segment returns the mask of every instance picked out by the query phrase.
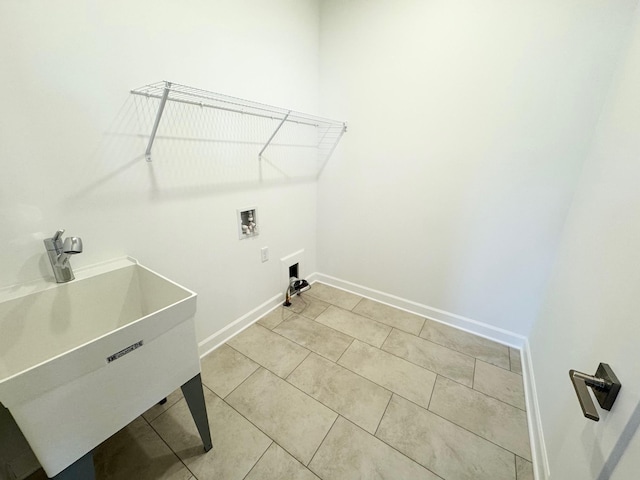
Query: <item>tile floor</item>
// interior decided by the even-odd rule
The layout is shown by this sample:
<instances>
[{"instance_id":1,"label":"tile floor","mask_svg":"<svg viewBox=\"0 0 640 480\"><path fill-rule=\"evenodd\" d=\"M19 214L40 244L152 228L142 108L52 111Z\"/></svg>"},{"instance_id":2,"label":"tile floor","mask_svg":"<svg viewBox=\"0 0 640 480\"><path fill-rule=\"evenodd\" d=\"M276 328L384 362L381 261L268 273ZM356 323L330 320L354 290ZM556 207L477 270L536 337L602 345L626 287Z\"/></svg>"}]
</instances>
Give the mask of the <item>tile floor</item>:
<instances>
[{"instance_id":1,"label":"tile floor","mask_svg":"<svg viewBox=\"0 0 640 480\"><path fill-rule=\"evenodd\" d=\"M288 309L278 308L203 359L202 374L214 448L206 455L180 390L173 393L164 406L157 405L98 447L94 454L98 479L243 480L326 479L533 480L519 351L334 288L317 283ZM44 478L41 471L30 478Z\"/></svg>"}]
</instances>

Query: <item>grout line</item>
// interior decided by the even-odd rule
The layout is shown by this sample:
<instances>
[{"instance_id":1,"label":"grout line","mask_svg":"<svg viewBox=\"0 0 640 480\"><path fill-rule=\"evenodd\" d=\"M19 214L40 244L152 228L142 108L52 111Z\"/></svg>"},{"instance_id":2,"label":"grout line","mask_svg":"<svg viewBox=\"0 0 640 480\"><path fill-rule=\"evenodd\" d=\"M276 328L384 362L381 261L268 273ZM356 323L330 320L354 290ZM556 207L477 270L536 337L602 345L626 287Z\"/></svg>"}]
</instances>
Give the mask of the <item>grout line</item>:
<instances>
[{"instance_id":1,"label":"grout line","mask_svg":"<svg viewBox=\"0 0 640 480\"><path fill-rule=\"evenodd\" d=\"M457 354L463 355L470 358L477 359L474 355L457 350L442 344L438 343L426 338L421 337L405 331L392 327L396 330L400 332L411 336L417 339L430 344L439 346Z\"/></svg>"},{"instance_id":2,"label":"grout line","mask_svg":"<svg viewBox=\"0 0 640 480\"><path fill-rule=\"evenodd\" d=\"M415 463L426 470L433 474L438 478L442 478L430 469L397 448L387 442L383 439L374 435L372 435L361 427L356 424L343 416L343 419L350 423L355 427L363 431L365 434L370 435L376 440L380 442L393 450L409 460L414 463Z\"/></svg>"},{"instance_id":3,"label":"grout line","mask_svg":"<svg viewBox=\"0 0 640 480\"><path fill-rule=\"evenodd\" d=\"M376 381L364 376L361 374L353 370L347 366L342 364L337 364L337 365L354 374L363 379L368 381L390 393L413 403L415 402L406 397L400 393L390 389L390 388L376 382ZM416 403L416 405L420 406L422 408L426 408L422 406ZM432 374L433 372L428 371ZM433 394L433 388L432 391ZM437 375L439 374L434 374ZM385 410L386 412L386 407Z\"/></svg>"},{"instance_id":4,"label":"grout line","mask_svg":"<svg viewBox=\"0 0 640 480\"><path fill-rule=\"evenodd\" d=\"M468 387L459 381L452 379L441 373L434 370L428 368L423 365L419 364L412 360L408 358L403 357L394 353L384 349L384 343L382 347L374 347L388 354L412 364L434 374L443 376L455 382ZM473 357L469 357L471 358L476 359ZM460 352L455 352L458 353Z\"/></svg>"},{"instance_id":5,"label":"grout line","mask_svg":"<svg viewBox=\"0 0 640 480\"><path fill-rule=\"evenodd\" d=\"M383 389L389 393L394 394L395 392L388 388L378 383L351 369L347 366L334 362L329 359L326 359L331 362L336 366L343 369L372 384L378 387ZM323 405L327 406L327 408L332 408L321 401L306 392L300 389L302 391L313 398L317 401ZM292 385L298 388L295 384L290 384ZM287 379L284 379L289 383Z\"/></svg>"},{"instance_id":6,"label":"grout line","mask_svg":"<svg viewBox=\"0 0 640 480\"><path fill-rule=\"evenodd\" d=\"M261 368L266 368L258 364L258 367L255 369L226 395L222 397L214 392L211 388L207 386L203 383L205 386L220 398L224 400L228 397L234 392L242 385Z\"/></svg>"},{"instance_id":7,"label":"grout line","mask_svg":"<svg viewBox=\"0 0 640 480\"><path fill-rule=\"evenodd\" d=\"M474 361L474 366L472 378L472 383L471 388L472 390L475 389L475 376L477 365L478 360L477 357Z\"/></svg>"},{"instance_id":8,"label":"grout line","mask_svg":"<svg viewBox=\"0 0 640 480\"><path fill-rule=\"evenodd\" d=\"M374 438L375 437L379 429L383 419L387 411L393 397L394 393L392 391L392 393L387 404L383 413L379 421L375 431L373 434Z\"/></svg>"},{"instance_id":9,"label":"grout line","mask_svg":"<svg viewBox=\"0 0 640 480\"><path fill-rule=\"evenodd\" d=\"M292 338L288 337L282 333L274 331L272 333L279 335L283 338L307 350L323 357L330 361L334 361L325 354L313 349L309 346L303 344L296 340ZM305 320L316 323L321 326L332 330L340 334L351 338L351 344L355 338L351 336L320 323L310 318L302 316L297 319Z\"/></svg>"},{"instance_id":10,"label":"grout line","mask_svg":"<svg viewBox=\"0 0 640 480\"><path fill-rule=\"evenodd\" d=\"M416 405L421 408L427 410L424 406L420 405L401 394L392 390L386 386L382 385L371 379L366 377L344 365L331 362L366 381L371 383L391 394L390 398L376 429L376 433L380 425L382 418L386 412L390 403L392 396L396 396L406 400ZM373 434L357 424L346 416L312 395L289 381L287 376L287 379L284 379L288 384L294 387L301 392L335 413L349 421L371 435L375 436L375 432ZM435 389L435 381L433 389L432 387L431 396L432 396ZM465 385L461 384L459 385L469 388ZM448 379L457 384L454 380ZM443 375L435 374L441 376Z\"/></svg>"},{"instance_id":11,"label":"grout line","mask_svg":"<svg viewBox=\"0 0 640 480\"><path fill-rule=\"evenodd\" d=\"M314 453L309 461L306 465L302 464L306 467L309 468L310 463L311 464L317 453L333 428L335 424L340 416L339 413L334 420L331 426L316 449Z\"/></svg>"},{"instance_id":12,"label":"grout line","mask_svg":"<svg viewBox=\"0 0 640 480\"><path fill-rule=\"evenodd\" d=\"M359 301L356 304L351 310L353 312L357 307L361 303L365 300L364 297L361 297Z\"/></svg>"},{"instance_id":13,"label":"grout line","mask_svg":"<svg viewBox=\"0 0 640 480\"><path fill-rule=\"evenodd\" d=\"M454 380L441 374L437 374L449 381L453 382L474 392L482 395L488 398L496 401L504 405L518 410L526 413L526 409L522 409L503 400L495 397L485 392L468 386ZM527 426L528 428L528 421Z\"/></svg>"},{"instance_id":14,"label":"grout line","mask_svg":"<svg viewBox=\"0 0 640 480\"><path fill-rule=\"evenodd\" d=\"M367 321L372 322L381 326L389 328L396 328L396 327L386 324L380 321L366 316L356 312L354 312L333 304L329 305L332 306L336 308L345 312L347 312L359 317ZM317 322L320 323L322 322ZM405 332L408 333L410 332Z\"/></svg>"},{"instance_id":15,"label":"grout line","mask_svg":"<svg viewBox=\"0 0 640 480\"><path fill-rule=\"evenodd\" d=\"M422 337L422 333L427 329L427 321L426 317L423 317L423 324L421 328L419 334L418 332L418 337L420 338L425 338L423 337Z\"/></svg>"},{"instance_id":16,"label":"grout line","mask_svg":"<svg viewBox=\"0 0 640 480\"><path fill-rule=\"evenodd\" d=\"M509 453L515 456L519 456L525 460L530 461L512 451L502 446L463 426L459 425L453 421L431 410L427 410L423 407L410 400L404 399L408 402L414 405L420 409L425 412L430 413L455 426L487 442L492 444ZM387 444L393 448L396 448L389 444ZM377 439L383 440L376 436ZM415 460L417 464L420 463ZM515 463L515 457L514 460Z\"/></svg>"},{"instance_id":17,"label":"grout line","mask_svg":"<svg viewBox=\"0 0 640 480\"><path fill-rule=\"evenodd\" d=\"M357 338L350 334L337 329L337 328L325 324L320 322L316 319L312 319L305 316L304 318L314 322L323 327L328 328L342 335L350 337L352 339L356 339L371 346L377 348L381 348L368 342L364 340ZM372 320L366 317L362 317L368 320ZM339 308L341 307L336 307ZM354 314L357 315L359 314ZM381 322L376 322L379 323Z\"/></svg>"},{"instance_id":18,"label":"grout line","mask_svg":"<svg viewBox=\"0 0 640 480\"><path fill-rule=\"evenodd\" d=\"M255 428L263 434L274 443L275 443L279 446L292 457L297 461L299 461L293 454L293 453L289 451L283 446L278 443L269 435L262 429L243 414L225 400L221 399L226 405L234 411ZM268 450L269 446L265 451Z\"/></svg>"},{"instance_id":19,"label":"grout line","mask_svg":"<svg viewBox=\"0 0 640 480\"><path fill-rule=\"evenodd\" d=\"M439 374L436 374L436 380L435 380L432 388L431 393L428 404L427 410L431 411L430 408L433 397L436 387L437 381L440 376Z\"/></svg>"},{"instance_id":20,"label":"grout line","mask_svg":"<svg viewBox=\"0 0 640 480\"><path fill-rule=\"evenodd\" d=\"M319 314L318 314L313 317L305 315L302 312L301 316L305 318L305 319L314 320L325 312L328 307L327 305Z\"/></svg>"},{"instance_id":21,"label":"grout line","mask_svg":"<svg viewBox=\"0 0 640 480\"><path fill-rule=\"evenodd\" d=\"M243 480L247 478L249 475L255 468L260 461L275 442L268 435L267 437L272 441L269 445L256 461L249 471L247 473L243 478Z\"/></svg>"},{"instance_id":22,"label":"grout line","mask_svg":"<svg viewBox=\"0 0 640 480\"><path fill-rule=\"evenodd\" d=\"M482 439L490 443L515 456L521 456L516 453L501 445L471 430L464 426L460 425L452 420L447 418L440 414L429 409L429 412L454 425L472 434L477 437ZM419 405L413 403L420 408L424 408ZM527 426L528 429L528 423Z\"/></svg>"},{"instance_id":23,"label":"grout line","mask_svg":"<svg viewBox=\"0 0 640 480\"><path fill-rule=\"evenodd\" d=\"M195 473L191 470L183 460L178 454L178 453L174 451L170 444L165 439L150 422L147 422L149 426L161 440L180 462L191 475L197 480ZM173 404L167 411L178 403L179 401ZM163 414L167 412L165 411ZM160 417L156 417L156 419L158 418ZM186 398L185 401L186 403ZM211 451L214 449L210 450Z\"/></svg>"},{"instance_id":24,"label":"grout line","mask_svg":"<svg viewBox=\"0 0 640 480\"><path fill-rule=\"evenodd\" d=\"M284 450L303 466L311 471L308 467L322 444L335 424L338 418L342 416L345 420L349 421L357 426L357 425L349 420L338 412L313 397L299 388L297 386L286 381L276 375L279 379L284 381L289 385L296 389L303 394L332 412L336 415L331 427L328 430L323 439L319 444L316 450L307 464L302 463L293 453L289 451L283 446L277 442L263 430L224 399L220 399L261 432ZM368 434L374 436L370 433L359 426L358 427ZM274 373L265 368L268 371L273 374Z\"/></svg>"},{"instance_id":25,"label":"grout line","mask_svg":"<svg viewBox=\"0 0 640 480\"><path fill-rule=\"evenodd\" d=\"M502 403L518 409L522 411L526 412L526 401L525 404L525 409L512 404L485 391L476 388L475 383L475 368L477 368L477 362L482 362L493 367L500 368L498 367L478 359L476 359L476 366L474 369L473 385L472 390L476 392L484 394L486 396ZM522 385L522 392L524 398L524 385ZM513 372L508 372L516 375L518 375Z\"/></svg>"},{"instance_id":26,"label":"grout line","mask_svg":"<svg viewBox=\"0 0 640 480\"><path fill-rule=\"evenodd\" d=\"M383 320L375 318L369 316L365 313L356 312L354 311L358 304L364 300L368 300L364 296L357 305L350 311L357 315L367 319L381 324L391 328L395 328L403 332L416 336L416 334L394 325L387 323ZM421 318L422 322L418 336L421 332L425 324L426 320L425 318L419 315L409 312L405 313L410 313L416 317ZM368 299L382 305L388 306L393 309L403 311L396 308L374 300Z\"/></svg>"},{"instance_id":27,"label":"grout line","mask_svg":"<svg viewBox=\"0 0 640 480\"><path fill-rule=\"evenodd\" d=\"M285 380L282 381L284 381L289 385L291 386L300 392L304 395L308 397L334 413L339 416L342 415L334 409L320 401L294 384L289 382Z\"/></svg>"},{"instance_id":28,"label":"grout line","mask_svg":"<svg viewBox=\"0 0 640 480\"><path fill-rule=\"evenodd\" d=\"M312 353L316 353L310 350L309 351L307 354L297 365L283 380L286 381L301 365Z\"/></svg>"},{"instance_id":29,"label":"grout line","mask_svg":"<svg viewBox=\"0 0 640 480\"><path fill-rule=\"evenodd\" d=\"M454 348L441 342L428 338L422 337L421 334L425 330L426 326L426 318L425 320L425 324L419 335L415 335L409 332L403 330L399 330L409 334L421 339L440 346L461 354L472 357L472 358L481 360L504 370L510 371L510 367L506 368L495 364L489 361L485 360L467 352L468 351L463 351L462 347L458 348ZM507 345L501 344L492 340L490 340L475 334L461 330L460 332L473 337L488 341L497 345L498 346L503 347L507 349L507 356L510 366L510 354L509 349L512 348ZM458 330L453 327L449 327L455 330ZM444 335L448 338L450 335Z\"/></svg>"},{"instance_id":30,"label":"grout line","mask_svg":"<svg viewBox=\"0 0 640 480\"><path fill-rule=\"evenodd\" d=\"M389 332L385 338L385 339L380 346L381 347L376 347L379 348L381 351L382 349L382 348L388 339L391 334L391 333L395 327L391 327L391 330L390 328Z\"/></svg>"},{"instance_id":31,"label":"grout line","mask_svg":"<svg viewBox=\"0 0 640 480\"><path fill-rule=\"evenodd\" d=\"M344 365L342 365L339 363L342 358L347 351L348 350L349 350L356 340L354 337L351 342L338 358L334 363L335 363L344 367Z\"/></svg>"},{"instance_id":32,"label":"grout line","mask_svg":"<svg viewBox=\"0 0 640 480\"><path fill-rule=\"evenodd\" d=\"M294 369L301 363L304 361L311 351L311 350L290 339L287 338L277 332L274 332L265 327L261 326L261 327L275 335L277 335L287 341L294 344L297 347L303 348L307 353L303 359L300 362ZM284 378L266 366L261 363L256 359L229 345L229 346L255 363L256 363L267 370L271 372L280 378ZM292 372L288 372L287 376L291 373Z\"/></svg>"}]
</instances>

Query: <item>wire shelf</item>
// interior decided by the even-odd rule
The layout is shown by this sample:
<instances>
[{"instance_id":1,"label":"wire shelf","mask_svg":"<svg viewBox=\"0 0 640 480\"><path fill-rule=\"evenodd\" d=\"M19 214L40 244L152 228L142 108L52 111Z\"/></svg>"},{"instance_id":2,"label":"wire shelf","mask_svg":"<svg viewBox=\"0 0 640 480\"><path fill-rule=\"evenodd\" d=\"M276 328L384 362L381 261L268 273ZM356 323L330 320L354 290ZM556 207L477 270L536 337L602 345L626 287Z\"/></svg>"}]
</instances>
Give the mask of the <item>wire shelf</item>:
<instances>
[{"instance_id":1,"label":"wire shelf","mask_svg":"<svg viewBox=\"0 0 640 480\"><path fill-rule=\"evenodd\" d=\"M262 158L266 149L270 146L282 128L286 124L296 124L307 127L314 127L317 131L315 148L317 148L321 163L324 164L332 154L347 128L346 122L334 120L239 98L166 81L162 81L131 90L131 94L159 100L158 108L145 154L147 161L151 161L151 152L167 101L205 108L210 108L233 114L246 115L276 121L277 125L258 153L258 157Z\"/></svg>"}]
</instances>

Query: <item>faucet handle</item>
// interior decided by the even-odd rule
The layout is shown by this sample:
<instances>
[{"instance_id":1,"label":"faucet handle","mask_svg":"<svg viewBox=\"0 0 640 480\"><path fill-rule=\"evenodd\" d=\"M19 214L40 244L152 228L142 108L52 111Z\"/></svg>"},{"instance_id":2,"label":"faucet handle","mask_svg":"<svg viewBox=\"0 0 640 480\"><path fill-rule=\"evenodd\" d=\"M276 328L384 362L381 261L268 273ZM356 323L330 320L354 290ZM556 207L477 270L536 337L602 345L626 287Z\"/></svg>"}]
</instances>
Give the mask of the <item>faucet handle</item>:
<instances>
[{"instance_id":1,"label":"faucet handle","mask_svg":"<svg viewBox=\"0 0 640 480\"><path fill-rule=\"evenodd\" d=\"M59 229L61 230L57 230L57 231L52 238L53 242L57 242L61 237L64 234L65 230L63 229Z\"/></svg>"}]
</instances>

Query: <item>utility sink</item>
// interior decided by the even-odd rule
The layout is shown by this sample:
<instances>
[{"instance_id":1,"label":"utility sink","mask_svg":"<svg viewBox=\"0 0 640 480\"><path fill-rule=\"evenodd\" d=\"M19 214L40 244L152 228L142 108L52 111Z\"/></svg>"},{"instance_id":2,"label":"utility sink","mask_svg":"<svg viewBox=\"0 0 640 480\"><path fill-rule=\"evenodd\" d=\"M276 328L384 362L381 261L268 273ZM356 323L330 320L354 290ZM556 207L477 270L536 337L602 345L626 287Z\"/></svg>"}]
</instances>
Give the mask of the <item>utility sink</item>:
<instances>
[{"instance_id":1,"label":"utility sink","mask_svg":"<svg viewBox=\"0 0 640 480\"><path fill-rule=\"evenodd\" d=\"M204 409L199 373L200 367L194 325L196 294L141 265L133 258L124 258L76 271L76 280L62 284L40 281L0 290L0 401L11 413L49 477L66 478L64 473L99 444L181 385L192 411ZM194 385L193 380L197 380L194 404L183 386ZM206 451L210 446L210 439L203 437ZM205 427L193 414L199 430ZM207 436L208 424L204 411Z\"/></svg>"}]
</instances>

